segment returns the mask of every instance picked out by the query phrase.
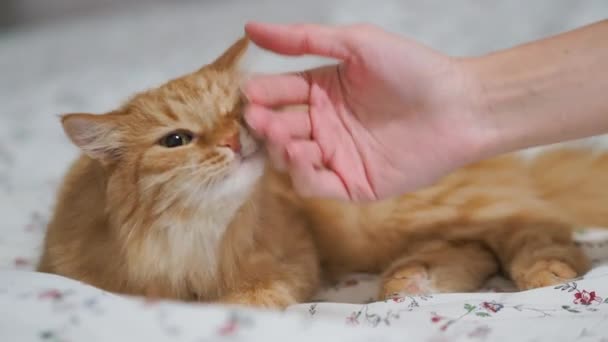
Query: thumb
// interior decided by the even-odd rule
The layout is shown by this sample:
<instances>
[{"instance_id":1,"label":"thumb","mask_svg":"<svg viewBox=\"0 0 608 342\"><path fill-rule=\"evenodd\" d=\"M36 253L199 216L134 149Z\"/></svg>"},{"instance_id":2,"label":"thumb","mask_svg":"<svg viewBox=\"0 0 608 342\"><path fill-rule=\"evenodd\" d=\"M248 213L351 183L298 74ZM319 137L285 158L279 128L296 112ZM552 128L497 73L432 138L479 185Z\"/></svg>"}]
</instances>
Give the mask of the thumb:
<instances>
[{"instance_id":1,"label":"thumb","mask_svg":"<svg viewBox=\"0 0 608 342\"><path fill-rule=\"evenodd\" d=\"M280 54L297 56L302 55L309 54L338 59L343 61L348 59L350 55L350 50L347 43L347 37L344 30L334 27L320 25L304 24L295 24L285 25L254 22L250 22L245 25L245 30L248 36L254 43L260 47Z\"/></svg>"}]
</instances>

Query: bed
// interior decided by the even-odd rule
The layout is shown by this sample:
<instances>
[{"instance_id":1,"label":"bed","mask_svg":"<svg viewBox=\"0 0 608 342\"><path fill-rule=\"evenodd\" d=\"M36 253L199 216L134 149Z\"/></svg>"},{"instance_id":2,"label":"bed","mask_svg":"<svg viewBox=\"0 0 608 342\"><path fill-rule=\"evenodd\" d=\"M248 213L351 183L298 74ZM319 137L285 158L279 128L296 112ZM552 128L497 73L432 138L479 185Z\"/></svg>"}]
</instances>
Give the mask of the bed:
<instances>
[{"instance_id":1,"label":"bed","mask_svg":"<svg viewBox=\"0 0 608 342\"><path fill-rule=\"evenodd\" d=\"M397 297L374 303L376 277L364 274L350 275L338 284L321 290L311 302L292 306L282 313L224 306L152 301L115 295L67 278L33 272L59 180L77 151L64 138L56 114L87 110L104 112L133 92L148 87L208 62L240 35L244 19L254 18L278 21L311 21L331 23L370 21L397 32L405 33L451 54L482 53L608 17L608 4L603 0L574 3L564 0L482 2L471 0L448 5L439 1L383 1L381 5L362 0L308 1L306 5L286 6L275 0L254 2L228 1L185 2L178 5L159 5L90 17L67 20L0 34L0 282L0 341L242 341L547 341L608 341L608 229L590 226L576 231L575 238L593 260L594 268L582 278L558 286L517 293L509 282L499 278L491 279L479 293ZM283 59L254 51L248 65L255 71L281 71L319 64L323 59ZM608 138L602 137L585 142L607 147Z\"/></svg>"}]
</instances>

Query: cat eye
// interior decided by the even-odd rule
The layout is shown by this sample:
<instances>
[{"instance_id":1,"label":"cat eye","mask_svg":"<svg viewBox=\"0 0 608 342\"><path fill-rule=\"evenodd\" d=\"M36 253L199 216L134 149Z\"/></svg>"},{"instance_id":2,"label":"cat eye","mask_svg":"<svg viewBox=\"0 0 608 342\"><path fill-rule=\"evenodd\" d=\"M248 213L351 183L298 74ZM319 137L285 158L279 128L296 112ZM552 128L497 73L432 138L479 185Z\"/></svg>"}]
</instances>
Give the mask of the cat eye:
<instances>
[{"instance_id":1,"label":"cat eye","mask_svg":"<svg viewBox=\"0 0 608 342\"><path fill-rule=\"evenodd\" d=\"M172 148L181 146L189 144L193 140L193 136L191 133L183 131L176 131L178 132L173 132L165 136L161 139L159 143L163 146L168 148Z\"/></svg>"}]
</instances>

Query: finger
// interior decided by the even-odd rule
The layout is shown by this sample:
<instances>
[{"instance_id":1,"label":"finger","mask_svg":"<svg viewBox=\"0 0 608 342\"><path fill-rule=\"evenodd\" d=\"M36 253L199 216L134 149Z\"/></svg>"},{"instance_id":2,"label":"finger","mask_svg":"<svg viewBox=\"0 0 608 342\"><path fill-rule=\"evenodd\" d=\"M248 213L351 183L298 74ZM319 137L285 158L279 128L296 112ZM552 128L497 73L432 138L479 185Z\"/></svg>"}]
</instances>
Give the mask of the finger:
<instances>
[{"instance_id":1,"label":"finger","mask_svg":"<svg viewBox=\"0 0 608 342\"><path fill-rule=\"evenodd\" d=\"M307 197L325 198L332 199L349 200L348 193L339 177L334 173L326 169L316 169L310 165L303 165L297 166L291 165L289 173L291 177L292 183L295 190L300 196Z\"/></svg>"},{"instance_id":2,"label":"finger","mask_svg":"<svg viewBox=\"0 0 608 342\"><path fill-rule=\"evenodd\" d=\"M244 94L250 103L261 104L270 107L307 103L309 98L310 88L309 82L304 73L299 74L262 75L254 76L245 82L242 88Z\"/></svg>"},{"instance_id":3,"label":"finger","mask_svg":"<svg viewBox=\"0 0 608 342\"><path fill-rule=\"evenodd\" d=\"M275 144L283 144L292 139L308 139L312 133L312 129L308 111L287 110L289 111L275 111L259 105L251 104L245 110L245 119L251 128L259 135Z\"/></svg>"},{"instance_id":4,"label":"finger","mask_svg":"<svg viewBox=\"0 0 608 342\"><path fill-rule=\"evenodd\" d=\"M308 144L303 143L291 146L288 152L288 167L294 188L301 196L308 197L320 197L346 200L349 198L348 193L341 179L334 172L318 166L322 158L318 147L315 149L311 144L317 145L313 141Z\"/></svg>"},{"instance_id":5,"label":"finger","mask_svg":"<svg viewBox=\"0 0 608 342\"><path fill-rule=\"evenodd\" d=\"M288 162L293 164L294 163L298 165L302 164L309 164L316 168L323 168L323 157L322 152L319 146L316 142L309 140L295 140L287 143L285 150Z\"/></svg>"},{"instance_id":6,"label":"finger","mask_svg":"<svg viewBox=\"0 0 608 342\"><path fill-rule=\"evenodd\" d=\"M288 161L292 158L298 158L298 163L308 163L313 165L314 167L319 168L323 166L322 153L317 143L310 140L288 140L278 141L270 139L266 145L269 157L277 170L282 171L286 171Z\"/></svg>"},{"instance_id":7,"label":"finger","mask_svg":"<svg viewBox=\"0 0 608 342\"><path fill-rule=\"evenodd\" d=\"M280 54L289 55L301 55L310 54L345 60L349 58L350 53L344 36L339 28L317 25L305 24L307 25L284 25L253 22L245 24L245 30L248 36L256 45Z\"/></svg>"}]
</instances>

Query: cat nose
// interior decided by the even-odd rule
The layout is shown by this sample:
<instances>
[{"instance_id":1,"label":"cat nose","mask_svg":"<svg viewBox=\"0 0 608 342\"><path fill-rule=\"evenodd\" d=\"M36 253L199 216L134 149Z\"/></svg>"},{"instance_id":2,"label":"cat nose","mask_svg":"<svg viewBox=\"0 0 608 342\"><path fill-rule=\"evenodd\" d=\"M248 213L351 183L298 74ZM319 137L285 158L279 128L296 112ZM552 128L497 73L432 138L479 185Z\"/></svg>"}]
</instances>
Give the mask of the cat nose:
<instances>
[{"instance_id":1,"label":"cat nose","mask_svg":"<svg viewBox=\"0 0 608 342\"><path fill-rule=\"evenodd\" d=\"M221 140L218 144L219 147L225 147L229 148L235 153L240 153L241 149L241 146L239 134L237 134L239 133L232 135Z\"/></svg>"}]
</instances>

